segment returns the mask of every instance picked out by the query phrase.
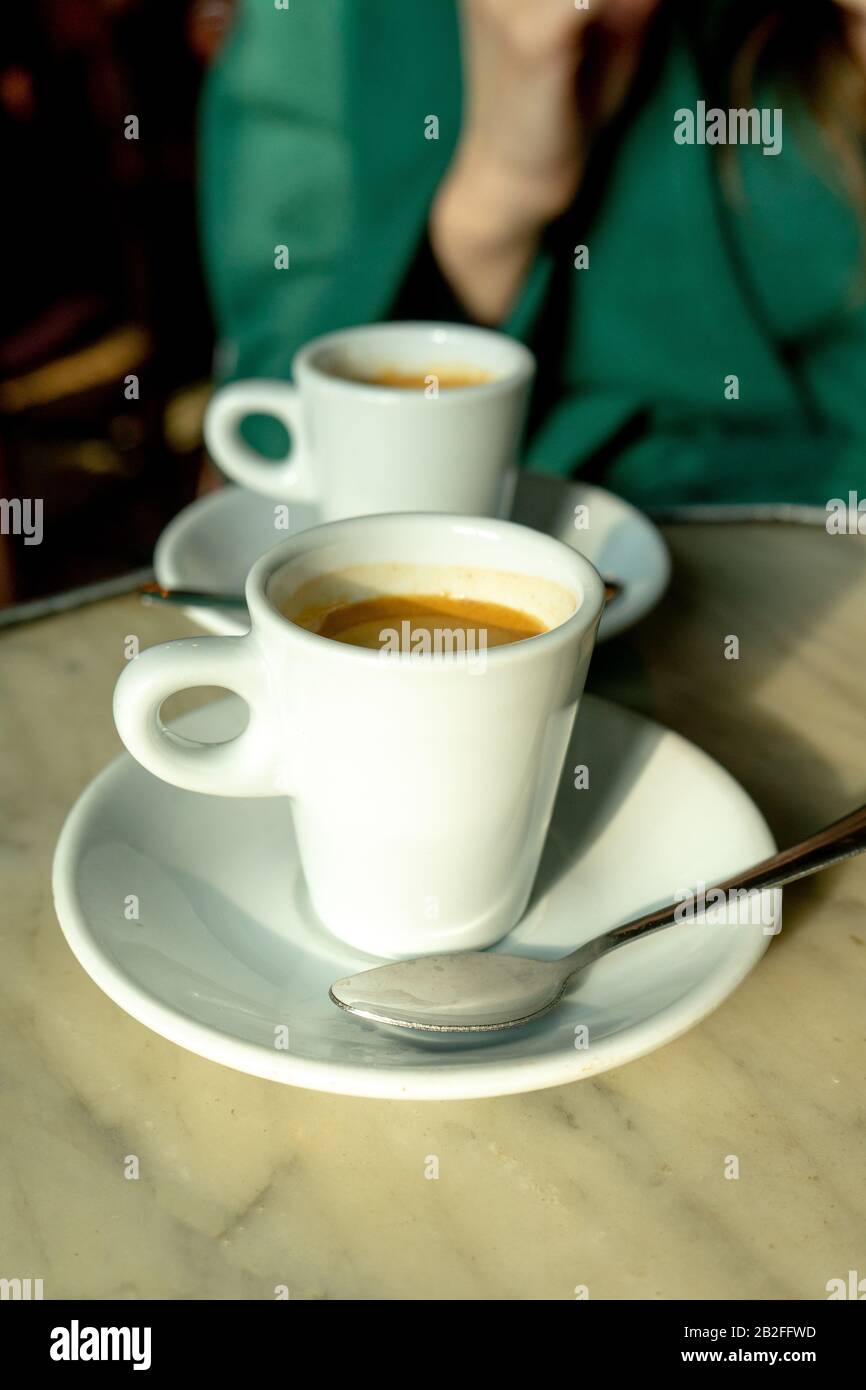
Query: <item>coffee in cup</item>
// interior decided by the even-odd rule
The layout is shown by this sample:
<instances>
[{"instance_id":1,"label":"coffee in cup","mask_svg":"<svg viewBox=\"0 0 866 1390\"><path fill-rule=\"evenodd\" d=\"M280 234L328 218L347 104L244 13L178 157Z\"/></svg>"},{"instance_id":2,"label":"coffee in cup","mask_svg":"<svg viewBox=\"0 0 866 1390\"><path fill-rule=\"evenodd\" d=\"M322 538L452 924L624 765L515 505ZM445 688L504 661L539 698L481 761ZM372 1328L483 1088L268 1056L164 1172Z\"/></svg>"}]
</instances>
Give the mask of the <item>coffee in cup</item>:
<instances>
[{"instance_id":1,"label":"coffee in cup","mask_svg":"<svg viewBox=\"0 0 866 1390\"><path fill-rule=\"evenodd\" d=\"M533 614L494 598L471 597L473 588L496 594L496 579L511 593L520 583L516 576L467 576L458 572L450 580L446 571L439 580L448 586L437 592L412 592L413 569L407 566L397 591L379 592L374 586L367 589L357 578L331 574L311 586L312 592L296 594L282 612L297 625L324 638L385 652L396 650L411 653L465 649L483 650L524 640L549 630L547 624ZM565 617L574 607L566 591L562 593L562 612Z\"/></svg>"},{"instance_id":2,"label":"coffee in cup","mask_svg":"<svg viewBox=\"0 0 866 1390\"><path fill-rule=\"evenodd\" d=\"M441 390L451 390L479 386L493 379L492 374L482 369L454 364L442 366L430 366L414 370L397 365L381 366L364 375L346 373L346 379L375 386L381 386L402 390L423 390L429 393Z\"/></svg>"}]
</instances>

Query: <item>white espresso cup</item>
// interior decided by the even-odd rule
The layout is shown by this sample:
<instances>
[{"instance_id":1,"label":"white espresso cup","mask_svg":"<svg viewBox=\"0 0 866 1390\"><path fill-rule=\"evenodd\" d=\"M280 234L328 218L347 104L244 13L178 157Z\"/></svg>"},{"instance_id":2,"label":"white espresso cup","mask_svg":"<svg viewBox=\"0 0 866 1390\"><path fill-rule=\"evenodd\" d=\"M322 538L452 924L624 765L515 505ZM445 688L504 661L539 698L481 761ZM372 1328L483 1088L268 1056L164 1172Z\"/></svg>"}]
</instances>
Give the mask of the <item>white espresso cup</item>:
<instances>
[{"instance_id":1,"label":"white espresso cup","mask_svg":"<svg viewBox=\"0 0 866 1390\"><path fill-rule=\"evenodd\" d=\"M300 533L270 550L252 568L245 587L252 629L242 637L189 637L150 648L131 661L118 681L113 704L117 728L128 750L154 775L193 791L238 797L289 795L297 843L311 903L329 931L362 951L389 958L489 946L505 935L523 915L536 873L604 601L603 583L589 561L556 539L507 521L428 514L388 514L329 523ZM319 585L330 603L379 593L454 594L518 608L544 623L546 632L483 652L370 650L326 638L295 624L286 615L307 604ZM222 744L205 744L183 737L160 722L160 704L174 692L204 684L229 688L246 700L250 715L244 732Z\"/></svg>"},{"instance_id":2,"label":"white espresso cup","mask_svg":"<svg viewBox=\"0 0 866 1390\"><path fill-rule=\"evenodd\" d=\"M509 515L517 474L518 452L535 365L533 354L523 344L496 332L475 327L435 323L387 323L352 328L314 339L295 354L292 366L294 384L268 380L237 381L219 390L209 403L204 422L205 443L212 458L235 482L280 501L317 503L324 519L393 511L433 511L502 516ZM246 443L239 432L242 421L251 414L275 416L290 433L289 453L270 463ZM393 370L424 375L425 385L415 389L373 384L364 378ZM439 386L449 373L464 370L482 378L475 384L456 387Z\"/></svg>"}]
</instances>

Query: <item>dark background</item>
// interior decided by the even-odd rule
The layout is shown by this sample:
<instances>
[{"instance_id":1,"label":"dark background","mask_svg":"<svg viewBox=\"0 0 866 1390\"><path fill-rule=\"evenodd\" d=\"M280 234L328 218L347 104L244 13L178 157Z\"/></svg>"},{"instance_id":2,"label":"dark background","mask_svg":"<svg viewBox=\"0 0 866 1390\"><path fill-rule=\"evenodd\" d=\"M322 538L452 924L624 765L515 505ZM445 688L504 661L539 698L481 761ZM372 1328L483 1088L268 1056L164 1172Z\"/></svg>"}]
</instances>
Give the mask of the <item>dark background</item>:
<instances>
[{"instance_id":1,"label":"dark background","mask_svg":"<svg viewBox=\"0 0 866 1390\"><path fill-rule=\"evenodd\" d=\"M0 497L43 498L44 543L25 547L20 537L0 535L0 604L18 602L150 564L154 541L167 520L195 494L201 465L201 418L211 366L212 332L199 264L195 206L195 125L200 83L229 23L229 0L30 0L5 6L0 14L0 142L7 199L3 227L5 282L0 315ZM126 117L138 117L139 139L125 138ZM139 399L126 399L128 375L139 377Z\"/></svg>"}]
</instances>

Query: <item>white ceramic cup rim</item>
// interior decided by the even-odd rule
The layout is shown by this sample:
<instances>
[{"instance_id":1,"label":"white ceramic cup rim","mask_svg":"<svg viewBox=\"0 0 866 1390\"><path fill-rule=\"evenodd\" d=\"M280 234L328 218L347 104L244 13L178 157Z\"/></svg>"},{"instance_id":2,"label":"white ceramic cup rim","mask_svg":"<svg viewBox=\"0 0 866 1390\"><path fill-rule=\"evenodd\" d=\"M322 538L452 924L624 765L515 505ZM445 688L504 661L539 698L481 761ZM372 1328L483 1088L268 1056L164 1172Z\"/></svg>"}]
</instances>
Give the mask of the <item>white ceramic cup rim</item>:
<instances>
[{"instance_id":1,"label":"white ceramic cup rim","mask_svg":"<svg viewBox=\"0 0 866 1390\"><path fill-rule=\"evenodd\" d=\"M412 333L429 342L434 353L438 343L465 344L468 364L494 372L490 380L470 384L457 390L443 390L437 398L437 405L451 407L510 392L533 377L536 367L535 356L523 343L500 332L471 325L421 320L366 324L321 335L307 343L295 353L292 363L292 376L296 385L302 386L305 379L315 380L317 386L344 396L363 396L381 403L400 402L404 406L416 399L425 400L422 388L415 393L385 385L351 379L325 370L319 360L336 349L402 338ZM492 365L493 357L509 359L510 365L503 370Z\"/></svg>"},{"instance_id":2,"label":"white ceramic cup rim","mask_svg":"<svg viewBox=\"0 0 866 1390\"><path fill-rule=\"evenodd\" d=\"M549 556L549 563L521 571L539 578L552 579L571 591L577 603L575 611L562 622L544 632L519 642L489 648L485 654L487 665L495 669L535 659L569 642L578 633L586 632L599 617L605 602L604 582L591 562L561 541L511 521L444 513L419 512L374 514L328 522L306 530L273 547L253 565L246 582L246 597L253 628L272 640L297 646L299 653L327 652L330 657L352 665L381 668L391 657L376 650L338 643L294 624L277 609L268 592L272 579L292 560L330 543L369 531L372 535L386 531L405 541L407 528L440 528L444 536L454 530L494 534L531 548L539 555ZM401 663L402 669L414 671L419 679L433 671L450 670L465 663L465 655L455 651L431 657L420 656ZM509 568L507 559L499 567L485 560L483 539L479 540L478 570ZM371 562L391 561L371 545ZM450 562L445 555L440 562L445 568ZM413 563L401 558L394 563Z\"/></svg>"}]
</instances>

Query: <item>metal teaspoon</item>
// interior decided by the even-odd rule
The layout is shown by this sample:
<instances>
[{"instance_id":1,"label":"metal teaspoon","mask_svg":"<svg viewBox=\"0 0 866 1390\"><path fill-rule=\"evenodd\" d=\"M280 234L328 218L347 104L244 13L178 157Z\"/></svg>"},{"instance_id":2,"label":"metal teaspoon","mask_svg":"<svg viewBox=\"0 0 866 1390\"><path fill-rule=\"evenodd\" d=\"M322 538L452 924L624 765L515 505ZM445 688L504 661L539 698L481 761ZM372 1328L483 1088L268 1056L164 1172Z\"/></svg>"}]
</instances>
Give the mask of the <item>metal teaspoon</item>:
<instances>
[{"instance_id":1,"label":"metal teaspoon","mask_svg":"<svg viewBox=\"0 0 866 1390\"><path fill-rule=\"evenodd\" d=\"M245 595L239 593L222 593L201 591L186 589L169 589L155 582L151 582L140 586L137 591L142 601L187 607L226 607L240 609L246 609ZM604 580L606 602L610 603L619 596L623 588L622 584L612 580Z\"/></svg>"},{"instance_id":2,"label":"metal teaspoon","mask_svg":"<svg viewBox=\"0 0 866 1390\"><path fill-rule=\"evenodd\" d=\"M558 960L549 961L492 952L454 952L389 963L337 981L328 992L333 1003L359 1018L425 1033L473 1033L509 1029L539 1018L559 1004L572 977L608 952L694 916L695 896L611 929ZM865 805L807 839L716 885L720 891L775 889L866 850L866 809Z\"/></svg>"}]
</instances>

